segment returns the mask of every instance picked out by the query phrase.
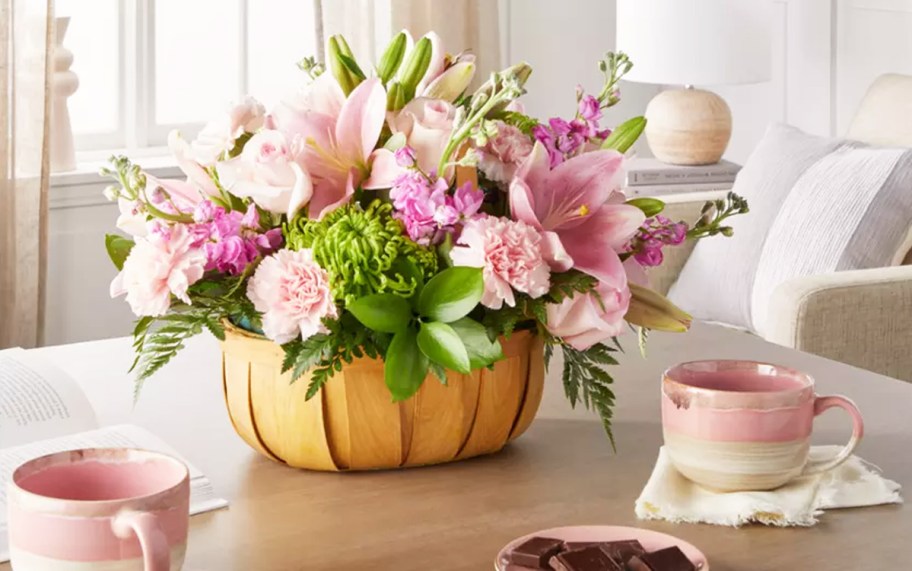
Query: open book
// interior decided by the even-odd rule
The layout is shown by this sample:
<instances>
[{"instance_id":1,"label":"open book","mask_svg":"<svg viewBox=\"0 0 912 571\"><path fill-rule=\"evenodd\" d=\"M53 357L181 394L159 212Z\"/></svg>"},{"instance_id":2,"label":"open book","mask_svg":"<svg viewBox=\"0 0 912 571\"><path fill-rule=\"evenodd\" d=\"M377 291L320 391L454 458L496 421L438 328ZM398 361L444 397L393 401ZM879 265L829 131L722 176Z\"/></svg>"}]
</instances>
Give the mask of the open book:
<instances>
[{"instance_id":1,"label":"open book","mask_svg":"<svg viewBox=\"0 0 912 571\"><path fill-rule=\"evenodd\" d=\"M61 371L21 349L0 350L0 564L9 559L6 521L6 489L14 470L25 461L50 453L78 448L125 447L139 448L162 452L180 458L174 450L154 435L137 426L125 425L100 428L92 406L75 381ZM216 496L208 479L196 468L181 458L188 466L191 479L190 515L225 507L228 501Z\"/></svg>"}]
</instances>

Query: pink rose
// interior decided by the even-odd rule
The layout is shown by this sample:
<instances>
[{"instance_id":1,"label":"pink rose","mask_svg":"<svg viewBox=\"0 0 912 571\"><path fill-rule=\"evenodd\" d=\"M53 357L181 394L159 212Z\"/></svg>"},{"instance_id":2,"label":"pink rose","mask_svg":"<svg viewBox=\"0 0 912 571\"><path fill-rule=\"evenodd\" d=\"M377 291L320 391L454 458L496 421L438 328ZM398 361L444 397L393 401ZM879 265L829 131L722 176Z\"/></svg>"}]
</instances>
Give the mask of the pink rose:
<instances>
[{"instance_id":1,"label":"pink rose","mask_svg":"<svg viewBox=\"0 0 912 571\"><path fill-rule=\"evenodd\" d=\"M138 316L162 316L169 310L172 294L188 305L192 302L187 295L188 287L203 277L207 260L205 252L196 245L196 238L184 225L176 224L169 228L160 228L143 238L137 238L135 245L126 259L122 270L111 283L110 294L115 297L125 294L133 312Z\"/></svg>"},{"instance_id":2,"label":"pink rose","mask_svg":"<svg viewBox=\"0 0 912 571\"><path fill-rule=\"evenodd\" d=\"M436 169L453 129L453 123L455 115L455 106L443 100L419 97L410 102L391 120L390 124L394 133L402 133L406 138L406 144L415 151L418 166L426 173Z\"/></svg>"},{"instance_id":3,"label":"pink rose","mask_svg":"<svg viewBox=\"0 0 912 571\"><path fill-rule=\"evenodd\" d=\"M243 100L231 105L225 113L207 123L191 144L192 157L201 165L208 166L213 164L222 158L224 154L234 149L236 140L245 133L254 133L263 126L265 118L265 109L263 105L253 98L248 96Z\"/></svg>"},{"instance_id":4,"label":"pink rose","mask_svg":"<svg viewBox=\"0 0 912 571\"><path fill-rule=\"evenodd\" d=\"M547 308L547 327L550 333L579 350L585 350L594 345L621 334L626 329L624 319L631 297L626 278L622 273L615 282L601 281L595 289L595 294L577 294L559 304L549 304Z\"/></svg>"},{"instance_id":5,"label":"pink rose","mask_svg":"<svg viewBox=\"0 0 912 571\"><path fill-rule=\"evenodd\" d=\"M546 294L549 288L550 269L542 256L540 247L541 237L534 228L522 222L496 217L486 217L467 221L458 242L459 246L452 248L451 259L456 266L483 267L485 291L481 304L492 309L500 309L505 301L510 306L515 306L514 289L527 294L534 299Z\"/></svg>"},{"instance_id":6,"label":"pink rose","mask_svg":"<svg viewBox=\"0 0 912 571\"><path fill-rule=\"evenodd\" d=\"M301 153L290 144L283 133L273 130L262 130L250 139L239 156L225 162L216 164L220 181L228 191L241 198L250 198L260 207L273 213L284 214L291 220L298 210L309 202L313 193L311 178L295 160Z\"/></svg>"},{"instance_id":7,"label":"pink rose","mask_svg":"<svg viewBox=\"0 0 912 571\"><path fill-rule=\"evenodd\" d=\"M506 184L510 182L520 164L531 154L533 147L532 140L516 127L497 120L497 134L487 142L486 146L476 149L478 160L478 168L489 180Z\"/></svg>"},{"instance_id":8,"label":"pink rose","mask_svg":"<svg viewBox=\"0 0 912 571\"><path fill-rule=\"evenodd\" d=\"M294 251L283 249L266 258L260 263L248 284L247 294L257 310L263 313L263 329L266 336L279 344L284 344L299 336L305 340L315 334L327 331L321 320L325 318L336 318L338 314L330 289L327 272L315 262L311 250L305 249Z\"/></svg>"}]
</instances>

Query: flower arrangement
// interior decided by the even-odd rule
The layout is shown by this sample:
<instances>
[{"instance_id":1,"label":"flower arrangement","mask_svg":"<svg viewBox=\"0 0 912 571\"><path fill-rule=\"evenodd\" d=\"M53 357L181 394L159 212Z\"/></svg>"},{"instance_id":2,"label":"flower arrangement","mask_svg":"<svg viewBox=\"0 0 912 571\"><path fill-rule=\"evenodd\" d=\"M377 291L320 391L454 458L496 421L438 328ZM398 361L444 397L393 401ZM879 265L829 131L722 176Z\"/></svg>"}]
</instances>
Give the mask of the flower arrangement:
<instances>
[{"instance_id":1,"label":"flower arrangement","mask_svg":"<svg viewBox=\"0 0 912 571\"><path fill-rule=\"evenodd\" d=\"M621 190L624 155L645 127L642 116L611 130L601 125L604 110L619 102L618 81L633 65L623 53L609 53L599 65L606 79L597 96L577 89L574 117L543 122L526 115L519 100L531 70L524 62L497 73L470 94L476 64L471 54L447 55L433 32L416 42L405 32L398 34L369 73L356 61L342 36L328 39L327 68L310 57L298 64L308 79L306 87L268 112L250 97L234 105L190 142L173 132L168 143L186 180L158 180L124 157L114 157L103 173L117 180L105 193L120 206L119 234L106 236L107 251L120 272L111 284L111 296L124 295L138 319L134 330L138 387L181 349L186 339L207 330L223 340L227 322L281 343L292 382L309 371L308 399L350 361L363 356L385 360L385 381L394 401L412 397L430 373L446 384L447 370L462 373L492 365L503 357L500 340L518 330L532 330L546 341L546 362L557 347L563 354L563 383L569 399L597 410L610 433L612 379L602 366L615 363L618 336L632 325L644 342L647 330L685 331L691 318L649 288L644 268L662 264L663 249L693 238L732 233L723 220L748 208L738 196L706 205L703 218L693 226L661 217L662 201L644 198L627 200Z\"/></svg>"}]
</instances>

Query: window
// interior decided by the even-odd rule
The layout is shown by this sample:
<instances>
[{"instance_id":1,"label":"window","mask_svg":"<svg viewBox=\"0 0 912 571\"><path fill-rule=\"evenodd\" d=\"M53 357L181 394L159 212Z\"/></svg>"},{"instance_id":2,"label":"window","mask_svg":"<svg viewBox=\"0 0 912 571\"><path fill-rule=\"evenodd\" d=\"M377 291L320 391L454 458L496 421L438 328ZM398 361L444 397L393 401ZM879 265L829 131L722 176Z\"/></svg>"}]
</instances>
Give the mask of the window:
<instances>
[{"instance_id":1,"label":"window","mask_svg":"<svg viewBox=\"0 0 912 571\"><path fill-rule=\"evenodd\" d=\"M57 15L71 17L63 43L75 54L71 69L79 76L80 88L68 101L77 150L137 149L164 145L170 129L180 128L188 138L232 100L250 93L269 107L304 81L295 64L304 56L316 54L316 35L313 0L80 0L56 0Z\"/></svg>"}]
</instances>

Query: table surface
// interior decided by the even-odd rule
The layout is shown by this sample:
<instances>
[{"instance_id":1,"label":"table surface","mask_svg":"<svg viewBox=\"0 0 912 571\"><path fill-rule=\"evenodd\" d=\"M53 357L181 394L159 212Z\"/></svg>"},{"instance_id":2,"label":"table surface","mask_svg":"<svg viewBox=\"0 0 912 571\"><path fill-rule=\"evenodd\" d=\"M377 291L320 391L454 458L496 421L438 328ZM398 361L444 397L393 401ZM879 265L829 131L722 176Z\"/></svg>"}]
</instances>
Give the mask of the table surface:
<instances>
[{"instance_id":1,"label":"table surface","mask_svg":"<svg viewBox=\"0 0 912 571\"><path fill-rule=\"evenodd\" d=\"M235 436L224 409L217 344L212 338L196 338L176 361L148 383L137 407L132 407L132 386L125 371L131 357L127 338L34 350L71 373L88 393L103 424L131 422L153 430L203 470L232 505L227 509L192 517L186 571L337 569L491 570L495 553L512 538L544 528L581 524L632 525L670 533L697 545L708 556L713 570L827 569L833 571L900 567L912 558L912 507L897 505L831 511L813 528L785 529L751 526L738 528L637 521L633 504L650 473L661 441L658 402L660 372L674 362L703 358L749 358L780 363L808 371L817 378L819 393L844 393L856 401L866 418L866 438L857 452L907 489L912 486L912 385L765 342L750 335L699 324L687 335L653 334L648 360L641 359L633 339L627 339L628 351L614 370L618 400L615 427L618 451L613 453L593 415L568 407L555 374L549 376L539 418L525 435L496 455L441 466L386 472L335 474L296 471L260 457ZM841 443L849 436L848 420L837 412L817 419L815 441Z\"/></svg>"}]
</instances>

